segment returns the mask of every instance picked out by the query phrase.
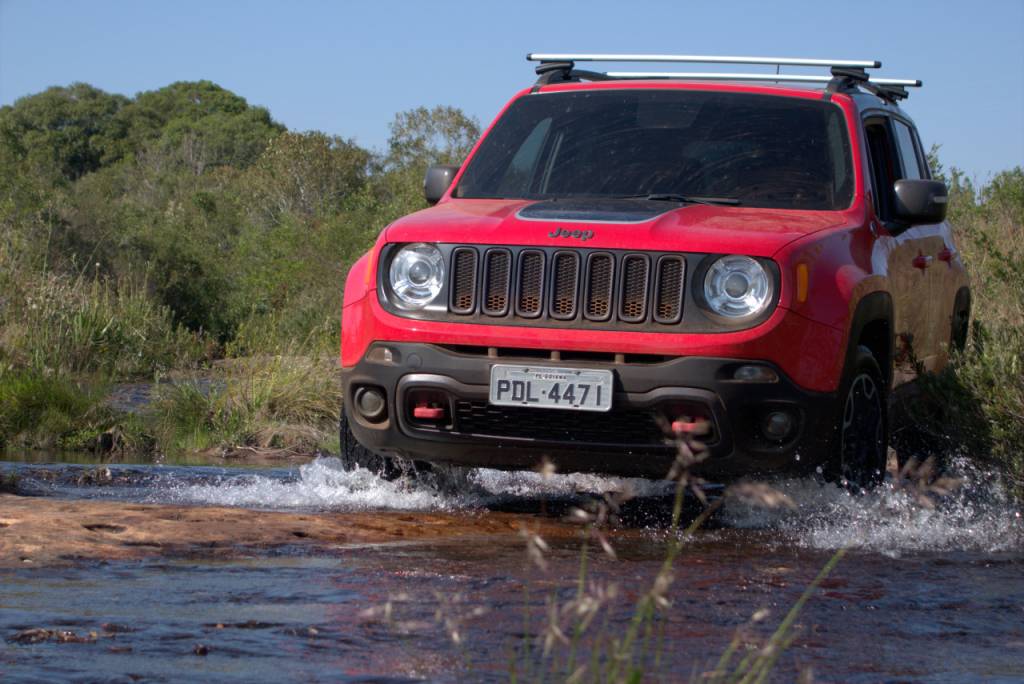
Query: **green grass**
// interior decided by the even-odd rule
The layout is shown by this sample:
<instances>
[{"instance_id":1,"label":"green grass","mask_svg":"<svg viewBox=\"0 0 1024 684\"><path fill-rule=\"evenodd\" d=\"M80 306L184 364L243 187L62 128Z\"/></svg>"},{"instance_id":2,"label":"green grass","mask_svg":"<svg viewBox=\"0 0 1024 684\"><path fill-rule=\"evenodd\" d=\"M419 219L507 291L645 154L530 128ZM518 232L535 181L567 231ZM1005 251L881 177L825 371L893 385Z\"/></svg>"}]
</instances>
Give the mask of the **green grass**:
<instances>
[{"instance_id":1,"label":"green grass","mask_svg":"<svg viewBox=\"0 0 1024 684\"><path fill-rule=\"evenodd\" d=\"M194 365L204 353L199 338L174 323L169 310L155 302L147 292L145 278L139 284L128 278L116 283L97 277L67 276L16 268L14 264L0 260L0 266L4 267L5 305L0 310L0 359L6 358L9 366L33 368L49 372L77 374L102 374L115 378L146 377L163 370Z\"/></svg>"},{"instance_id":2,"label":"green grass","mask_svg":"<svg viewBox=\"0 0 1024 684\"><path fill-rule=\"evenodd\" d=\"M1017 491L1024 494L1024 170L1018 168L998 175L978 192L954 168L946 180L952 186L950 216L971 281L973 299L971 333L965 351L954 356L950 365L938 375L922 377L918 384L922 393L904 408L916 426L944 439L948 449L960 452L1007 477Z\"/></svg>"},{"instance_id":3,"label":"green grass","mask_svg":"<svg viewBox=\"0 0 1024 684\"><path fill-rule=\"evenodd\" d=\"M294 353L234 360L221 364L213 376L175 383L162 389L146 420L147 427L161 451L176 454L213 448L306 454L322 449L336 449L338 421L341 401L340 379L333 359Z\"/></svg>"},{"instance_id":4,"label":"green grass","mask_svg":"<svg viewBox=\"0 0 1024 684\"><path fill-rule=\"evenodd\" d=\"M0 372L0 446L8 448L43 448L82 449L92 447L98 435L112 428L116 422L115 414L101 404L105 394L105 384L93 384L66 376L32 370L18 370Z\"/></svg>"}]
</instances>

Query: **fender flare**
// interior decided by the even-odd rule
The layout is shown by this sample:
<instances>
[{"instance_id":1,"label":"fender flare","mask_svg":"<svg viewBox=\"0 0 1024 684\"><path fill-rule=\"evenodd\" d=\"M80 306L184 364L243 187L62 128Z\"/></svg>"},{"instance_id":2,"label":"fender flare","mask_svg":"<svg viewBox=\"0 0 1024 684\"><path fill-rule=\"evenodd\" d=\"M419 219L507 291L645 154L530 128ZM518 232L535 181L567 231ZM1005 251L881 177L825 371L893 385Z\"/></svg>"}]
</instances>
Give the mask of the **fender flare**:
<instances>
[{"instance_id":1,"label":"fender flare","mask_svg":"<svg viewBox=\"0 0 1024 684\"><path fill-rule=\"evenodd\" d=\"M876 291L866 295L858 301L852 317L849 329L840 384L854 362L862 334L869 324L881 321L886 324L887 332L887 351L886 358L876 359L882 371L886 387L891 387L893 380L893 356L895 347L894 342L893 307L891 295L883 291Z\"/></svg>"}]
</instances>

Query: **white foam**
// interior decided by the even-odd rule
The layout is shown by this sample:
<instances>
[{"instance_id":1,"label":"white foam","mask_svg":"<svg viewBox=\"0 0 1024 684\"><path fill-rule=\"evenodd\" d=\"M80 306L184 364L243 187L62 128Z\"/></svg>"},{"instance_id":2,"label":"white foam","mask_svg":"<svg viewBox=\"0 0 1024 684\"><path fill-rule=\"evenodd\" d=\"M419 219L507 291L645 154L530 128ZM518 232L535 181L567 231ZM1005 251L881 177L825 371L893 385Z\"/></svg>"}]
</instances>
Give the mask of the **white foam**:
<instances>
[{"instance_id":1,"label":"white foam","mask_svg":"<svg viewBox=\"0 0 1024 684\"><path fill-rule=\"evenodd\" d=\"M837 486L811 478L781 480L771 483L792 498L798 507L792 511L767 511L731 501L723 507L722 520L732 527L776 530L798 545L818 549L858 548L895 556L905 552L952 551L977 551L989 553L1024 550L1024 520L1020 509L1008 496L998 477L978 470L963 460L954 464L953 473L963 481L957 492L940 500L934 509L921 506L907 492L895 490L889 483L868 493L852 494Z\"/></svg>"},{"instance_id":2,"label":"white foam","mask_svg":"<svg viewBox=\"0 0 1024 684\"><path fill-rule=\"evenodd\" d=\"M449 508L448 502L439 492L425 488L415 488L401 482L387 482L364 470L347 471L342 468L340 460L332 457L322 457L300 467L298 479L288 480L261 475L235 476L211 483L180 485L172 489L171 497L175 502L271 509L332 509L357 510L380 509L405 510L435 510ZM166 498L166 492L161 492L162 498Z\"/></svg>"},{"instance_id":3,"label":"white foam","mask_svg":"<svg viewBox=\"0 0 1024 684\"><path fill-rule=\"evenodd\" d=\"M321 457L299 468L299 479L284 479L261 475L234 476L203 484L181 484L170 487L170 497L175 502L274 509L389 510L454 510L480 507L515 498L539 499L589 493L630 490L637 495L645 496L665 491L665 483L634 479L612 478L581 474L544 476L533 472L507 472L483 469L470 471L458 491L439 488L427 480L387 482L364 470L346 471L337 457ZM163 490L159 496L166 501L168 492Z\"/></svg>"}]
</instances>

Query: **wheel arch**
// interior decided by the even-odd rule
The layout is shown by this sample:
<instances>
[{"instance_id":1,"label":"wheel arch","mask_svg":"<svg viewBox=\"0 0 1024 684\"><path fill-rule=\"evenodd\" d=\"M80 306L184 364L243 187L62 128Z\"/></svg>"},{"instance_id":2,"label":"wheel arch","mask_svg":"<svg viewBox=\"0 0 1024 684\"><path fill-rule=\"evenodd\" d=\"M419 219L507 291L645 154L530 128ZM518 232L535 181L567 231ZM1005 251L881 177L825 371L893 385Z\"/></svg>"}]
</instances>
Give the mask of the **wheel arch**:
<instances>
[{"instance_id":1,"label":"wheel arch","mask_svg":"<svg viewBox=\"0 0 1024 684\"><path fill-rule=\"evenodd\" d=\"M877 291L865 295L857 304L851 320L843 367L844 378L855 361L858 347L866 347L875 358L880 368L887 388L891 388L893 379L894 332L893 327L893 306L891 297L887 292Z\"/></svg>"}]
</instances>

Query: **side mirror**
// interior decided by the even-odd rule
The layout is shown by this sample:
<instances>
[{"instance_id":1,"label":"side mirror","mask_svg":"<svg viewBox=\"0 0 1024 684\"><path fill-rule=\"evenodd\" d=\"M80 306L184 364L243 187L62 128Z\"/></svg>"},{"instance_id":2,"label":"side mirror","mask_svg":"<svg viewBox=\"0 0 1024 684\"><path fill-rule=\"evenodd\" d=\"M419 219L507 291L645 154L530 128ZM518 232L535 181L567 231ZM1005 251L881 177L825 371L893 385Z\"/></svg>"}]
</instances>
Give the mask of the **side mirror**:
<instances>
[{"instance_id":1,"label":"side mirror","mask_svg":"<svg viewBox=\"0 0 1024 684\"><path fill-rule=\"evenodd\" d=\"M942 222L946 217L948 202L948 191L946 185L940 181L917 179L902 179L895 182L894 186L895 196L895 218L910 225L931 224Z\"/></svg>"},{"instance_id":2,"label":"side mirror","mask_svg":"<svg viewBox=\"0 0 1024 684\"><path fill-rule=\"evenodd\" d=\"M451 185L460 167L453 165L435 165L428 168L424 181L424 196L429 204L434 205L440 200Z\"/></svg>"}]
</instances>

